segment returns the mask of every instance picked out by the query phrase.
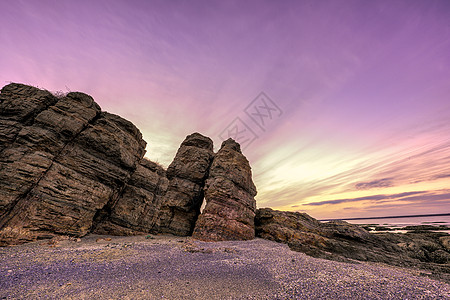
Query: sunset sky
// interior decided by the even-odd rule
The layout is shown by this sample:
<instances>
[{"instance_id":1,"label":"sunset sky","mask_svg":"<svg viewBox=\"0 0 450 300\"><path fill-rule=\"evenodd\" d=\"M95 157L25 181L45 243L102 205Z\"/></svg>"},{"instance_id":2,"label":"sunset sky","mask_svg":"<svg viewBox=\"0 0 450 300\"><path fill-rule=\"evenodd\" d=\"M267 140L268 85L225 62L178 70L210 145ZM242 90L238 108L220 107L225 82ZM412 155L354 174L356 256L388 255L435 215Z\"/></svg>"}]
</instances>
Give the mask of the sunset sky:
<instances>
[{"instance_id":1,"label":"sunset sky","mask_svg":"<svg viewBox=\"0 0 450 300\"><path fill-rule=\"evenodd\" d=\"M306 212L317 218L334 218L441 213L450 213L450 0L354 1L18 1L0 2L0 86L15 82L29 84L53 91L81 91L91 95L103 109L132 121L141 131L147 143L147 157L167 167L186 135L197 131L212 138L217 151L223 138L238 128L251 134L251 144L242 139L243 151L251 164L255 183L258 189L257 206L277 209Z\"/></svg>"}]
</instances>

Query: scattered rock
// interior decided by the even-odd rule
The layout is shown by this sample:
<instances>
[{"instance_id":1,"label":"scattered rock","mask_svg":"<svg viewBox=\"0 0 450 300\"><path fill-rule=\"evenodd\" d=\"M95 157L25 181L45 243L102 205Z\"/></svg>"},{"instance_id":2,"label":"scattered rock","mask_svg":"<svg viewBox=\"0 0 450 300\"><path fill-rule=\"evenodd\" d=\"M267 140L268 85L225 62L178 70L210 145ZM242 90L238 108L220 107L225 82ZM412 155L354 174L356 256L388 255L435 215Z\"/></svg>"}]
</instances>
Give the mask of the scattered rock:
<instances>
[{"instance_id":1,"label":"scattered rock","mask_svg":"<svg viewBox=\"0 0 450 300\"><path fill-rule=\"evenodd\" d=\"M418 231L433 231L446 230L450 230L450 227L443 225L436 226L432 225L415 225L411 226L407 226L400 228L401 230Z\"/></svg>"}]
</instances>

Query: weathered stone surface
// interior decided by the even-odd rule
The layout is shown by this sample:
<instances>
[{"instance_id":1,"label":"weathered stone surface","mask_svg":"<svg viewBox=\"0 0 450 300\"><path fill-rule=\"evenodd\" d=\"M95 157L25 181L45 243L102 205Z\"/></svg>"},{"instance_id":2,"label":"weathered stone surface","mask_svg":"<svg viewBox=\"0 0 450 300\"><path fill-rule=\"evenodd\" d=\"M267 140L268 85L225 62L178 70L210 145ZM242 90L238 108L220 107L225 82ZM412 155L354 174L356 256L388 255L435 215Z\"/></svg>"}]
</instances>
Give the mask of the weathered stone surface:
<instances>
[{"instance_id":1,"label":"weathered stone surface","mask_svg":"<svg viewBox=\"0 0 450 300\"><path fill-rule=\"evenodd\" d=\"M379 238L360 227L343 221L333 221L326 223L322 223L304 213L278 211L267 208L257 209L255 221L256 233L258 237L288 244L292 249L306 253L312 256L342 260L346 258L364 260L383 261L381 252L390 247L382 242ZM359 249L361 245L365 249Z\"/></svg>"},{"instance_id":2,"label":"weathered stone surface","mask_svg":"<svg viewBox=\"0 0 450 300\"><path fill-rule=\"evenodd\" d=\"M166 177L166 171L159 165L146 159L143 159L131 177L117 202L111 204L104 210L104 214L97 217L94 232L101 234L130 235L147 233L153 230L157 220L161 204L168 187L168 180Z\"/></svg>"},{"instance_id":3,"label":"weathered stone surface","mask_svg":"<svg viewBox=\"0 0 450 300\"><path fill-rule=\"evenodd\" d=\"M56 234L67 234L81 236L87 233L92 225L94 215L108 203L116 200L133 173L145 152L145 144L139 131L132 123L112 114L103 113L91 97L82 93L70 93L66 96L58 99L47 92L17 84L12 84L2 89L1 97L3 109L0 115L1 128L7 128L13 119L21 124L13 127L21 129L15 136L2 143L2 150L0 154L0 235L3 244L25 241Z\"/></svg>"},{"instance_id":4,"label":"weathered stone surface","mask_svg":"<svg viewBox=\"0 0 450 300\"><path fill-rule=\"evenodd\" d=\"M59 100L49 92L34 87L21 84L12 83L3 87L0 94L0 104L1 118L8 120L18 121L26 125L28 125L32 123L35 116L55 103Z\"/></svg>"},{"instance_id":5,"label":"weathered stone surface","mask_svg":"<svg viewBox=\"0 0 450 300\"><path fill-rule=\"evenodd\" d=\"M288 244L292 250L303 252L312 256L342 261L355 260L381 262L394 265L424 268L442 273L450 273L449 259L450 254L445 247L448 235L444 233L418 233L396 234L391 233L377 234L371 234L359 226L342 221L334 221L322 223L303 213L278 211L267 208L257 209L255 221L256 235L262 238Z\"/></svg>"},{"instance_id":6,"label":"weathered stone surface","mask_svg":"<svg viewBox=\"0 0 450 300\"><path fill-rule=\"evenodd\" d=\"M50 93L33 87L20 84L10 84L2 88L0 95L0 207L0 220L5 214L14 205L17 198L28 190L34 183L36 179L36 175L46 170L51 162L51 157L46 153L39 151L39 144L33 143L22 144L21 141L15 142L20 132L23 141L24 132L23 129L34 122L34 118L44 110L59 100ZM16 173L15 179L10 176L12 172Z\"/></svg>"},{"instance_id":7,"label":"weathered stone surface","mask_svg":"<svg viewBox=\"0 0 450 300\"><path fill-rule=\"evenodd\" d=\"M448 251L450 251L450 235L446 236L440 237L440 242L443 247Z\"/></svg>"},{"instance_id":8,"label":"weathered stone surface","mask_svg":"<svg viewBox=\"0 0 450 300\"><path fill-rule=\"evenodd\" d=\"M229 138L228 140L223 142L221 148L215 156L211 166L205 188L205 196L206 206L196 223L193 237L198 239L210 241L231 240L249 240L255 237L254 221L256 205L254 197L256 194L256 189L253 183L252 178L251 169L248 161L241 152L239 144Z\"/></svg>"},{"instance_id":9,"label":"weathered stone surface","mask_svg":"<svg viewBox=\"0 0 450 300\"><path fill-rule=\"evenodd\" d=\"M213 143L211 139L198 133L188 135L182 143L173 161L169 166L167 170L167 176L169 180L169 187L164 197L158 222L155 230L164 233L169 233L182 236L191 235L196 221L199 215L204 195L203 188L213 156Z\"/></svg>"},{"instance_id":10,"label":"weathered stone surface","mask_svg":"<svg viewBox=\"0 0 450 300\"><path fill-rule=\"evenodd\" d=\"M27 108L25 113L21 110L7 110L1 112L1 116L5 116L15 119L11 111L16 111L20 116L25 115L26 122L22 121L21 129L12 142L3 144L3 149L0 153L0 205L0 228L4 222L4 217L20 199L29 193L51 166L54 160L74 136L80 133L83 128L100 112L99 108L88 95L82 96L76 93L70 94L60 100L55 104L44 109L42 104L38 106L41 111L37 114L30 112L29 98L22 92L19 98L8 93L4 96L2 88L2 98L12 107ZM31 95L32 103L36 102L32 96L41 94L33 89L25 89L18 85L20 91L28 91ZM37 99L47 99L49 93L42 91L44 95ZM14 90L14 83L6 90ZM69 127L74 124L76 119L77 126Z\"/></svg>"}]
</instances>

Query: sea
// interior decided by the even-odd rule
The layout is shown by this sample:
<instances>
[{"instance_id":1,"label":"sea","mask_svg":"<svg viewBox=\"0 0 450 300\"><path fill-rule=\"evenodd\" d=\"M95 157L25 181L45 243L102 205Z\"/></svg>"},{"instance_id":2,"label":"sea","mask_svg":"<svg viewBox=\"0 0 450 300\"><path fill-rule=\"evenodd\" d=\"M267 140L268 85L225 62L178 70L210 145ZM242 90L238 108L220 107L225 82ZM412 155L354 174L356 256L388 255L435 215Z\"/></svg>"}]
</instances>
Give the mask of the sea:
<instances>
[{"instance_id":1,"label":"sea","mask_svg":"<svg viewBox=\"0 0 450 300\"><path fill-rule=\"evenodd\" d=\"M444 225L450 228L450 212L449 214L439 215L413 216L384 217L362 219L364 218L352 219L343 219L343 220L353 224L365 224L376 225L390 228L395 230L390 232L404 233L405 231L397 229L405 226L422 225L431 225L435 226ZM439 230L439 232L445 232L450 234L450 230Z\"/></svg>"}]
</instances>

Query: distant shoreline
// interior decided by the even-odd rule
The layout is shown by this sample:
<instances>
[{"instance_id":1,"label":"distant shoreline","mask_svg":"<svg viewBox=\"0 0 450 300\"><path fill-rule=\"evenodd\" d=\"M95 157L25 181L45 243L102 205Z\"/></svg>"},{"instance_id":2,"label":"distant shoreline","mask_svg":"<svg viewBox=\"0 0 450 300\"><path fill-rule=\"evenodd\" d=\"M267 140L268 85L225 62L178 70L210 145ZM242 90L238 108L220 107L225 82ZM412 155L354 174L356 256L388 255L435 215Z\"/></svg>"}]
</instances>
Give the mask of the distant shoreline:
<instances>
[{"instance_id":1,"label":"distant shoreline","mask_svg":"<svg viewBox=\"0 0 450 300\"><path fill-rule=\"evenodd\" d=\"M318 221L325 221L344 220L364 220L383 219L403 218L422 217L431 217L446 216L450 216L450 213L445 213L441 214L432 214L414 215L394 216L374 217L368 217L348 218L344 218L326 219L322 219Z\"/></svg>"}]
</instances>

